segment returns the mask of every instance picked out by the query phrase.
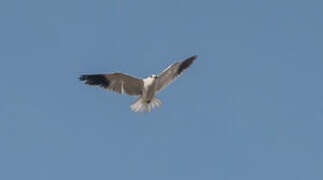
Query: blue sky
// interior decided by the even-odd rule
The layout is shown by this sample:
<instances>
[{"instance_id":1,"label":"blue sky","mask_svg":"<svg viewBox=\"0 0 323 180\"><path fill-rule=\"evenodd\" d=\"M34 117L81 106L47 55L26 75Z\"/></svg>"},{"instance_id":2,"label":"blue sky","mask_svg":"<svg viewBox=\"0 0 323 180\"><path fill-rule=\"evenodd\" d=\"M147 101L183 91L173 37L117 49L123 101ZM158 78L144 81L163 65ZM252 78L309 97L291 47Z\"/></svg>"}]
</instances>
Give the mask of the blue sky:
<instances>
[{"instance_id":1,"label":"blue sky","mask_svg":"<svg viewBox=\"0 0 323 180\"><path fill-rule=\"evenodd\" d=\"M0 100L0 179L11 180L28 179L32 180L109 179L171 180L220 179L233 180L312 179L323 179L323 146L322 142L323 112L323 14L321 1L278 0L264 1L205 0L199 1L169 0L156 1L148 0L111 0L107 1L63 0L32 0L26 1L6 0L0 2L0 75L1 79ZM200 56L193 65L175 82L157 96L163 101L163 106L150 113L133 113L128 106L136 99L82 84L78 79L79 75L85 73L125 72L140 77L145 77L153 73L157 74L173 62L192 55Z\"/></svg>"}]
</instances>

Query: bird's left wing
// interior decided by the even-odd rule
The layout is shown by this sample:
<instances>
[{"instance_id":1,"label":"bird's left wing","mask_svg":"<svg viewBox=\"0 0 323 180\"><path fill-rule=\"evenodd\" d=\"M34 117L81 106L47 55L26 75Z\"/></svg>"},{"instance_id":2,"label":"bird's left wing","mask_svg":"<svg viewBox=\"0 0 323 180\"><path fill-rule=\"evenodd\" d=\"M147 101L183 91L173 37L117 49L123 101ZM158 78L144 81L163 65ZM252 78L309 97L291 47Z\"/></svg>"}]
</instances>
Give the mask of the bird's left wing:
<instances>
[{"instance_id":1,"label":"bird's left wing","mask_svg":"<svg viewBox=\"0 0 323 180\"><path fill-rule=\"evenodd\" d=\"M160 91L164 88L169 84L174 81L177 77L181 75L182 72L190 66L197 57L198 56L193 56L186 59L175 63L171 65L167 68L158 76L157 81L156 87L156 91Z\"/></svg>"},{"instance_id":2,"label":"bird's left wing","mask_svg":"<svg viewBox=\"0 0 323 180\"><path fill-rule=\"evenodd\" d=\"M105 89L111 90L121 94L125 92L130 95L135 96L141 95L142 94L143 84L143 80L126 74L120 73L112 73L110 74L91 74L81 75L79 79L89 85L96 85L101 87Z\"/></svg>"}]
</instances>

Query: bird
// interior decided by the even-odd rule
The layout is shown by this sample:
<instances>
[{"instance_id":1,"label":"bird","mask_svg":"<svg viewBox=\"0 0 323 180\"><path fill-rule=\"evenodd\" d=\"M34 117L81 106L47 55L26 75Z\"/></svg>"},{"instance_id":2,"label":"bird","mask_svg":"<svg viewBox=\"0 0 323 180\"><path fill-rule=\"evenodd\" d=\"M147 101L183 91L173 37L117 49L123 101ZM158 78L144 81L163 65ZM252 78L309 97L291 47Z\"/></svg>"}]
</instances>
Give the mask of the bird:
<instances>
[{"instance_id":1,"label":"bird","mask_svg":"<svg viewBox=\"0 0 323 180\"><path fill-rule=\"evenodd\" d=\"M124 94L125 93L131 96L140 96L134 103L130 105L131 110L135 112L151 112L153 108L161 106L162 101L155 95L162 90L179 77L183 72L185 70L192 65L192 64L198 57L195 55L180 61L178 61L170 65L158 75L154 74L142 79L123 73L118 72L103 74L84 74L79 77L79 80L84 81L85 84L95 86L99 86L107 90L115 91L120 94Z\"/></svg>"}]
</instances>

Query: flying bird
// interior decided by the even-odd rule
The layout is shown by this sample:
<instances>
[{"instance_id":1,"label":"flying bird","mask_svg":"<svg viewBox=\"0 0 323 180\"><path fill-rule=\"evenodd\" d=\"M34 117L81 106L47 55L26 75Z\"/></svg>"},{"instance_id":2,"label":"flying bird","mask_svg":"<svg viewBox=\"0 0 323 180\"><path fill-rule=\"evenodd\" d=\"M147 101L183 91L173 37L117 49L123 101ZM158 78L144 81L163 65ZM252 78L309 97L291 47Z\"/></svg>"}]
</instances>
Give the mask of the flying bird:
<instances>
[{"instance_id":1,"label":"flying bird","mask_svg":"<svg viewBox=\"0 0 323 180\"><path fill-rule=\"evenodd\" d=\"M162 72L158 75L153 74L143 79L137 78L127 74L123 73L95 74L89 74L81 75L79 79L89 85L94 85L99 86L105 89L114 91L121 94L126 93L132 96L139 96L139 98L130 106L133 111L138 112L151 112L153 108L158 107L162 104L161 100L154 95L159 92L181 75L184 70L191 66L191 65L195 60L198 56L193 56L188 58L181 61L176 62L168 67Z\"/></svg>"}]
</instances>

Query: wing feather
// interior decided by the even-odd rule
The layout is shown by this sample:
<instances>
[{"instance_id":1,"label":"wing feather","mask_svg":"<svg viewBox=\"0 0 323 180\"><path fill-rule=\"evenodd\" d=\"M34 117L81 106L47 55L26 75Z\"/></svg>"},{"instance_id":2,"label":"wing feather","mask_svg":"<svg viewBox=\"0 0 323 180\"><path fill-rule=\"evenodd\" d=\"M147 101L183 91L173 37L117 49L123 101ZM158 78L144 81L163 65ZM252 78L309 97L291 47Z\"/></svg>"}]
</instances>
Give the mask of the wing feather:
<instances>
[{"instance_id":1,"label":"wing feather","mask_svg":"<svg viewBox=\"0 0 323 180\"><path fill-rule=\"evenodd\" d=\"M79 79L89 85L94 85L99 86L105 89L111 90L121 94L125 92L129 95L136 96L140 95L142 94L143 84L143 80L123 73L113 73L109 74L91 74L81 75Z\"/></svg>"},{"instance_id":2,"label":"wing feather","mask_svg":"<svg viewBox=\"0 0 323 180\"><path fill-rule=\"evenodd\" d=\"M172 82L178 77L181 75L184 70L191 66L191 65L197 57L198 56L193 56L186 59L175 63L169 66L159 75L157 80L156 91L160 91L170 84Z\"/></svg>"}]
</instances>

